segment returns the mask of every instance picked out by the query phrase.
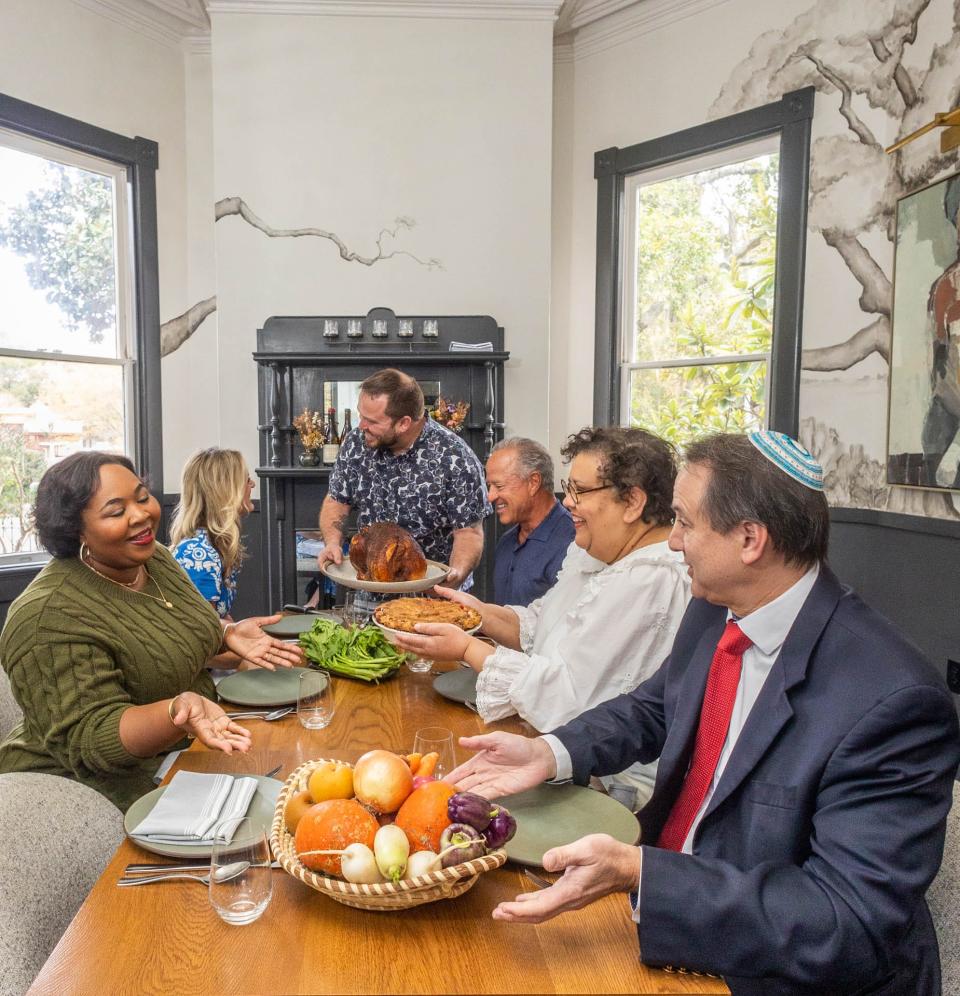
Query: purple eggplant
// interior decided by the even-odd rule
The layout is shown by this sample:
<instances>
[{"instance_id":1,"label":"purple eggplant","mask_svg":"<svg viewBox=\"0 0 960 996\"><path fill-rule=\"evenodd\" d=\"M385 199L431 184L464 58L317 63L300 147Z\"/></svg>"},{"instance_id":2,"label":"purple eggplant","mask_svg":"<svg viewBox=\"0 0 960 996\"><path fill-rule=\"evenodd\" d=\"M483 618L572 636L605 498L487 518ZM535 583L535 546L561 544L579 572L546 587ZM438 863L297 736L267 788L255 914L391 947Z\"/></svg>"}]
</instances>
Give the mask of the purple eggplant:
<instances>
[{"instance_id":1,"label":"purple eggplant","mask_svg":"<svg viewBox=\"0 0 960 996\"><path fill-rule=\"evenodd\" d=\"M488 826L484 829L483 834L489 849L493 850L504 846L515 835L517 827L516 821L505 807L497 805L493 807L495 811Z\"/></svg>"},{"instance_id":2,"label":"purple eggplant","mask_svg":"<svg viewBox=\"0 0 960 996\"><path fill-rule=\"evenodd\" d=\"M498 807L483 797L474 793L466 792L459 792L449 798L447 807L449 818L456 823L465 823L479 831L484 831L488 826Z\"/></svg>"},{"instance_id":3,"label":"purple eggplant","mask_svg":"<svg viewBox=\"0 0 960 996\"><path fill-rule=\"evenodd\" d=\"M481 833L471 826L464 823L453 823L444 830L440 842L441 867L445 868L483 856L486 852L486 843Z\"/></svg>"}]
</instances>

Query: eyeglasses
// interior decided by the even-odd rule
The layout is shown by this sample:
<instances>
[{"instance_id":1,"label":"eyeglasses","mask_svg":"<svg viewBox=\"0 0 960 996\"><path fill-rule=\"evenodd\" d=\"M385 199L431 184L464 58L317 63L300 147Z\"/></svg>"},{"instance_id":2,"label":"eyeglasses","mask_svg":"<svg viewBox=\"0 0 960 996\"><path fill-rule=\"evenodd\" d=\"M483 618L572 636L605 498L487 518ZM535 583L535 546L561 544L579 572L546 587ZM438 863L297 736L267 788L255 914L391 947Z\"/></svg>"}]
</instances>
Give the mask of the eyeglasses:
<instances>
[{"instance_id":1,"label":"eyeglasses","mask_svg":"<svg viewBox=\"0 0 960 996\"><path fill-rule=\"evenodd\" d=\"M565 495L570 498L574 505L578 505L581 496L594 492L610 488L614 485L609 484L583 489L578 488L570 481L561 479L560 484Z\"/></svg>"}]
</instances>

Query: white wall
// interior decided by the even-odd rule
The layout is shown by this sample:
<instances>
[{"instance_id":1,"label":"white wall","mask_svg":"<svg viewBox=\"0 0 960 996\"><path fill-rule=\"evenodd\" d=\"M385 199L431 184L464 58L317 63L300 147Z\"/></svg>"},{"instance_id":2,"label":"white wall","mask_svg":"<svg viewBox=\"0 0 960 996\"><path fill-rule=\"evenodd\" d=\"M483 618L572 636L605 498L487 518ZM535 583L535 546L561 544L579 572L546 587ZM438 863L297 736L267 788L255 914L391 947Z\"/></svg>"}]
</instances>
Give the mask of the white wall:
<instances>
[{"instance_id":1,"label":"white wall","mask_svg":"<svg viewBox=\"0 0 960 996\"><path fill-rule=\"evenodd\" d=\"M895 32L883 26L912 7L906 0L778 0L698 0L694 15L669 19L669 5L659 4L658 13L641 20L654 5L641 4L580 31L575 39L573 67L558 64L554 175L570 188L554 202L552 349L566 358L563 370L556 370L550 416L552 440L591 421L595 282L596 182L593 177L593 153L610 146L625 147L703 123L713 117L778 99L784 92L813 82L818 89L813 127L815 167L840 179L818 223L833 212L867 212L872 201L890 203L904 190L889 182L885 156L874 146L874 161L837 158L836 149L816 139L853 137L840 113L840 93L798 55L803 43L819 43L832 67L846 78L873 79L878 88L893 87L870 51L867 30L893 44ZM801 429L831 472L830 498L834 503L937 515L953 514L945 493L885 487L887 392L887 363L877 353L845 370L829 373L804 371L801 382ZM876 317L860 310L861 285L816 229L813 211L808 235L803 340L805 350L840 344ZM923 12L917 37L903 61L919 89L935 46L957 40L953 0L933 0ZM885 113L855 95L853 108L875 133L879 147L893 141L901 127L902 105L894 90L893 113ZM882 226L875 225L858 238L889 277L892 272L892 247ZM950 56L945 56L942 79L929 78L926 95L944 99L951 84ZM936 154L936 139L910 149L913 167ZM922 102L913 112L916 127L933 114Z\"/></svg>"},{"instance_id":2,"label":"white wall","mask_svg":"<svg viewBox=\"0 0 960 996\"><path fill-rule=\"evenodd\" d=\"M216 198L239 195L260 218L275 228L315 227L336 233L352 250L375 255L377 233L403 214L418 223L391 243L424 259L438 257L445 268L432 270L403 255L367 266L342 260L333 242L318 238L270 238L234 216L216 224L217 276L222 444L241 448L253 465L257 457L256 408L255 332L270 315L366 313L373 305L413 314L491 314L504 327L511 358L506 375L508 432L520 430L543 439L547 434L550 220L552 28L549 22L220 14L213 19L213 119Z\"/></svg>"},{"instance_id":3,"label":"white wall","mask_svg":"<svg viewBox=\"0 0 960 996\"><path fill-rule=\"evenodd\" d=\"M157 174L159 277L161 321L188 307L186 251L186 181L183 56L179 45L156 40L68 0L4 0L0 5L0 92L126 136L140 136L158 142L160 167ZM179 454L164 437L165 479L168 488L179 480ZM183 390L165 376L163 391L165 413L175 409Z\"/></svg>"}]
</instances>

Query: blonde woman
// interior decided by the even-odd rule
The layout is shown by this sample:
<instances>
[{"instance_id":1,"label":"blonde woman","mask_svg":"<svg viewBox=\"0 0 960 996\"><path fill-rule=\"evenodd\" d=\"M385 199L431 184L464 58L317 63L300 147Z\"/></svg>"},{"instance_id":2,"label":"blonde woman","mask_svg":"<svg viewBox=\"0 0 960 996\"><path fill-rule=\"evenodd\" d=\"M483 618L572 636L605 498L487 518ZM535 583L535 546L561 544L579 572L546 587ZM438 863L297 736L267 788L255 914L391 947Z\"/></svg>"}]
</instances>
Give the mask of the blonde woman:
<instances>
[{"instance_id":1,"label":"blonde woman","mask_svg":"<svg viewBox=\"0 0 960 996\"><path fill-rule=\"evenodd\" d=\"M228 621L237 590L237 581L244 552L241 540L240 520L252 510L251 494L254 486L242 455L236 450L209 448L192 455L183 469L180 501L175 511L171 529L171 547L174 557L206 600L214 607L221 618Z\"/></svg>"}]
</instances>

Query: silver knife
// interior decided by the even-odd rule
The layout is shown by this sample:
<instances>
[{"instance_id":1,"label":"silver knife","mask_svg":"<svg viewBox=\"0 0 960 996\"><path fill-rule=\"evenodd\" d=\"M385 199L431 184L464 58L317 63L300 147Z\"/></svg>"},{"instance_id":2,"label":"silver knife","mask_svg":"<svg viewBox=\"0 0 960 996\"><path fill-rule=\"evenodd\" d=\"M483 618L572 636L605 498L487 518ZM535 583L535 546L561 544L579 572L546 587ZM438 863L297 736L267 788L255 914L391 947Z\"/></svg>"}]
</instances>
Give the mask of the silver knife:
<instances>
[{"instance_id":1,"label":"silver knife","mask_svg":"<svg viewBox=\"0 0 960 996\"><path fill-rule=\"evenodd\" d=\"M161 863L151 863L131 864L127 865L124 871L124 875L160 871L179 872L202 871L209 870L210 864L208 860L207 862L197 862L177 865ZM280 861L272 861L270 868L281 868Z\"/></svg>"}]
</instances>

